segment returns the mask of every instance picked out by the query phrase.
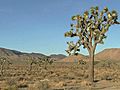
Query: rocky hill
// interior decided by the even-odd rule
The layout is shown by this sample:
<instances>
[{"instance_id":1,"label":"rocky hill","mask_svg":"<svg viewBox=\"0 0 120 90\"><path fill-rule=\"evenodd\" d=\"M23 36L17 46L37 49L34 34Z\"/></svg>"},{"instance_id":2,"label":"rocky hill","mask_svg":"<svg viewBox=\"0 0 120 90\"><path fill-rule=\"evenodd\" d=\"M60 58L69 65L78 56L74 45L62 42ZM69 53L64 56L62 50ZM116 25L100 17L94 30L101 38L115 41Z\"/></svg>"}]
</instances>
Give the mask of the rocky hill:
<instances>
[{"instance_id":1,"label":"rocky hill","mask_svg":"<svg viewBox=\"0 0 120 90\"><path fill-rule=\"evenodd\" d=\"M30 58L30 57L39 58L37 57L41 58L44 58L48 56L40 53L27 53L14 50L12 50L4 48L0 48L0 56L3 57L7 57L12 60L14 60L18 62L19 61L24 60L24 61ZM51 58L55 60L60 60L66 57L65 55L61 54L55 55L57 54L54 54L50 55Z\"/></svg>"},{"instance_id":2,"label":"rocky hill","mask_svg":"<svg viewBox=\"0 0 120 90\"><path fill-rule=\"evenodd\" d=\"M30 57L36 57L34 58L38 57L42 58L47 57L46 55L39 53L27 53L14 50L12 50L4 48L0 48L0 56L8 57L12 60L17 60L15 61L21 60L25 60L29 58ZM111 49L106 49L100 52L95 55L95 60L120 60L120 48L109 48ZM73 56L66 56L62 54L54 54L50 55L50 57L57 61L66 62L74 62L78 60L88 60L88 56L87 56L80 54L77 56L71 55Z\"/></svg>"},{"instance_id":3,"label":"rocky hill","mask_svg":"<svg viewBox=\"0 0 120 90\"><path fill-rule=\"evenodd\" d=\"M120 60L120 48L109 48L111 49L106 49L96 54L95 59L98 60Z\"/></svg>"},{"instance_id":4,"label":"rocky hill","mask_svg":"<svg viewBox=\"0 0 120 90\"><path fill-rule=\"evenodd\" d=\"M50 57L56 60L60 60L65 58L68 57L62 54L51 54Z\"/></svg>"},{"instance_id":5,"label":"rocky hill","mask_svg":"<svg viewBox=\"0 0 120 90\"><path fill-rule=\"evenodd\" d=\"M80 60L87 60L88 58L88 57L81 54L77 55L78 56L75 55L69 56L61 60L63 62L78 62Z\"/></svg>"},{"instance_id":6,"label":"rocky hill","mask_svg":"<svg viewBox=\"0 0 120 90\"><path fill-rule=\"evenodd\" d=\"M46 55L39 53L26 53L14 50L12 50L4 48L0 48L0 56L3 57L7 57L11 59L12 60L25 60L31 57L36 57L34 58L39 57L41 58L46 57Z\"/></svg>"},{"instance_id":7,"label":"rocky hill","mask_svg":"<svg viewBox=\"0 0 120 90\"><path fill-rule=\"evenodd\" d=\"M100 52L95 55L95 60L120 60L120 48L109 48L111 49L106 49ZM77 60L87 60L87 62L89 58L87 58L89 57L81 54L77 55L79 56L73 56L75 55L69 56L60 61L67 62L73 62Z\"/></svg>"}]
</instances>

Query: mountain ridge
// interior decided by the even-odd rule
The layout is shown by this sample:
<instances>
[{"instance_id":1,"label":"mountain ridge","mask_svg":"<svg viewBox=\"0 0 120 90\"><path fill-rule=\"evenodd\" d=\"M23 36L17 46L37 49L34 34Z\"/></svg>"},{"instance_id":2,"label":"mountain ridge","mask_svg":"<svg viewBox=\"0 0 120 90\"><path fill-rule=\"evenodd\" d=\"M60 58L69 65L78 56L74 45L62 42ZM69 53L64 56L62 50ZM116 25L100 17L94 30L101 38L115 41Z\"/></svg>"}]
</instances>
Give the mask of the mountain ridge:
<instances>
[{"instance_id":1,"label":"mountain ridge","mask_svg":"<svg viewBox=\"0 0 120 90\"><path fill-rule=\"evenodd\" d=\"M100 60L120 60L120 48L109 48L102 50L102 51L97 53L96 55L95 53L95 60L99 61ZM73 56L69 56L63 59L62 61L65 62L73 62L77 60L77 61L81 60L85 60L88 61L89 60L89 56L81 54L77 55L79 56L71 55Z\"/></svg>"},{"instance_id":2,"label":"mountain ridge","mask_svg":"<svg viewBox=\"0 0 120 90\"><path fill-rule=\"evenodd\" d=\"M97 59L100 60L98 59L103 60L109 60L107 59L112 60L120 60L120 48L106 48L108 49L104 49L104 50L100 52L95 55L95 59Z\"/></svg>"},{"instance_id":3,"label":"mountain ridge","mask_svg":"<svg viewBox=\"0 0 120 90\"><path fill-rule=\"evenodd\" d=\"M34 53L36 52L28 53L19 51L15 50L14 50L3 48L0 47L0 56L8 57L13 60L22 60L22 59L24 60L30 57L38 57L42 58L47 57L47 55L40 53ZM95 55L95 60L109 60L107 59L112 60L120 60L120 48L106 48L108 49L104 49L104 50L100 52ZM74 60L87 60L89 59L88 56L86 56L82 54L80 54L77 56L71 55L73 56L66 56L62 54L52 54L48 56L50 57L56 61L70 62L74 62Z\"/></svg>"},{"instance_id":4,"label":"mountain ridge","mask_svg":"<svg viewBox=\"0 0 120 90\"><path fill-rule=\"evenodd\" d=\"M0 56L4 57L8 57L12 59L26 59L30 57L38 57L43 58L48 56L46 55L41 53L31 52L33 53L28 53L15 50L8 49L6 48L1 48L0 46ZM51 54L50 57L53 58L57 60L62 59L67 56L63 55L64 54ZM56 58L54 58L54 57L55 57Z\"/></svg>"}]
</instances>

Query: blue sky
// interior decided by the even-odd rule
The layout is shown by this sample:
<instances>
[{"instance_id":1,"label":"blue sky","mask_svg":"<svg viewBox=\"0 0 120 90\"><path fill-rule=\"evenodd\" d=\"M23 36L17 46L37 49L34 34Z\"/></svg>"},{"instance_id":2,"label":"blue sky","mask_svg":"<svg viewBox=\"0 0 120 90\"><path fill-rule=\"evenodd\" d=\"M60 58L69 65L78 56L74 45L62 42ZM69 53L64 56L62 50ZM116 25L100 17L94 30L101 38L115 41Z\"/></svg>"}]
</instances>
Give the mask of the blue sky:
<instances>
[{"instance_id":1,"label":"blue sky","mask_svg":"<svg viewBox=\"0 0 120 90\"><path fill-rule=\"evenodd\" d=\"M18 50L25 52L39 52L45 54L54 54L52 53L60 54L58 53L66 54L65 49L67 48L66 41L71 40L69 39L64 37L64 33L70 29L71 17L72 16L77 14L81 14L86 10L90 10L88 9L92 6L99 6L101 10L102 9L106 6L111 10L116 9L120 16L120 0L0 0L0 47L1 47ZM108 34L108 36L106 40L104 45L99 45L97 48L96 52L98 52L106 48L120 48L120 25L114 25L116 26L112 26L107 34ZM81 49L81 53L86 54L87 54L87 50L85 50Z\"/></svg>"}]
</instances>

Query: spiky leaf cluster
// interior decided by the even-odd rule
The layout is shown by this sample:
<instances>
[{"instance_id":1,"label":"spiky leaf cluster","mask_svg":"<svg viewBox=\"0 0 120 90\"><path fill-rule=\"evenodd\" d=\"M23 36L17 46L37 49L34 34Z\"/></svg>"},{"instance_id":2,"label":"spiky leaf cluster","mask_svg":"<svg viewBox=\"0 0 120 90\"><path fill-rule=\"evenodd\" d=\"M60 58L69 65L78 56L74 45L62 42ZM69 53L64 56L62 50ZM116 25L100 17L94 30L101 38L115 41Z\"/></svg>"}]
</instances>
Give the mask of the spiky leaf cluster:
<instances>
[{"instance_id":1,"label":"spiky leaf cluster","mask_svg":"<svg viewBox=\"0 0 120 90\"><path fill-rule=\"evenodd\" d=\"M83 15L78 15L72 16L72 20L74 21L72 25L71 23L71 27L70 31L68 31L63 35L66 37L79 37L79 38L78 42L74 43L71 41L72 42L67 42L68 46L68 49L66 51L70 56L72 51L74 55L75 54L77 54L74 52L79 51L79 48L82 44L84 49L85 48L89 49L95 44L99 44L97 43L103 44L104 42L103 40L107 37L106 34L106 33L111 25L116 24L120 24L117 20L118 19L118 15L116 11L115 10L111 11L110 12L106 6L102 11L99 11L99 9L96 5L96 7L91 7L89 11L85 11Z\"/></svg>"}]
</instances>

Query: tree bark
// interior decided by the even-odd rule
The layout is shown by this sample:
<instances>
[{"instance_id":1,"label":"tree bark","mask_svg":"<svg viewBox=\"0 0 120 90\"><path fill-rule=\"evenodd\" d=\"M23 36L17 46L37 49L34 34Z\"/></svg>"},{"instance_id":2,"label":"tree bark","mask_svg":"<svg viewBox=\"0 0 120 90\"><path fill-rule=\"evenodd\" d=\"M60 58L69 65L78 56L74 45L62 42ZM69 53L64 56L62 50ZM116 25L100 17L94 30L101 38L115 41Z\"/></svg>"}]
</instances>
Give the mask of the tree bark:
<instances>
[{"instance_id":1,"label":"tree bark","mask_svg":"<svg viewBox=\"0 0 120 90\"><path fill-rule=\"evenodd\" d=\"M94 81L94 50L92 48L90 52L90 57L89 70L89 80L91 83L92 85Z\"/></svg>"}]
</instances>

